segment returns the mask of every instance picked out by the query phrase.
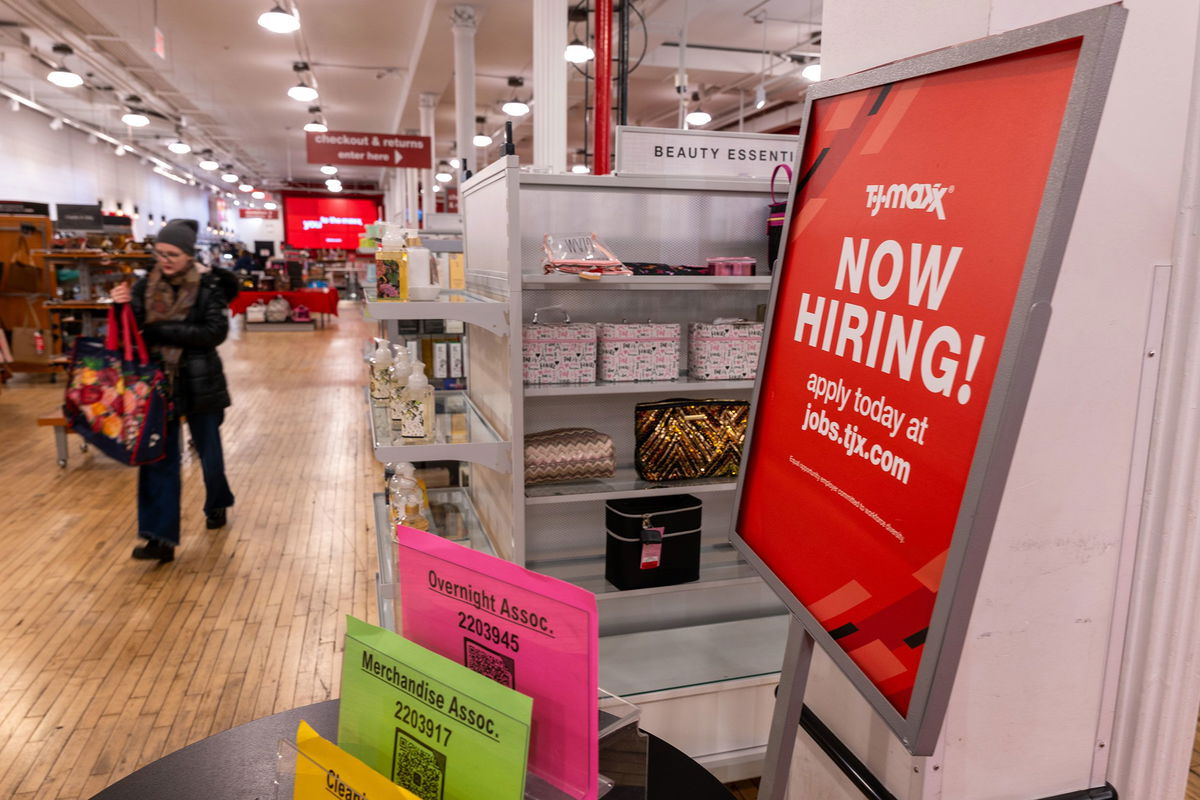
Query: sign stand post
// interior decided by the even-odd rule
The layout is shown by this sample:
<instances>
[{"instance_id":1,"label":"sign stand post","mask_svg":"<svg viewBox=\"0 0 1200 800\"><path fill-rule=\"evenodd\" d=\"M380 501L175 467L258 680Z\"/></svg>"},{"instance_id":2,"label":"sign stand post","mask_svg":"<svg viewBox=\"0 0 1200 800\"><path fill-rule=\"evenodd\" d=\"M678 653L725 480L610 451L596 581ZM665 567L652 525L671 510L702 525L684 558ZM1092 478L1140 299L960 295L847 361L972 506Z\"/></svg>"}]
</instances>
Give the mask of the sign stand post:
<instances>
[{"instance_id":1,"label":"sign stand post","mask_svg":"<svg viewBox=\"0 0 1200 800\"><path fill-rule=\"evenodd\" d=\"M784 800L789 780L789 773L802 712L804 696L815 644L815 640L800 620L793 615L790 619L785 653L763 769L759 795L764 800Z\"/></svg>"}]
</instances>

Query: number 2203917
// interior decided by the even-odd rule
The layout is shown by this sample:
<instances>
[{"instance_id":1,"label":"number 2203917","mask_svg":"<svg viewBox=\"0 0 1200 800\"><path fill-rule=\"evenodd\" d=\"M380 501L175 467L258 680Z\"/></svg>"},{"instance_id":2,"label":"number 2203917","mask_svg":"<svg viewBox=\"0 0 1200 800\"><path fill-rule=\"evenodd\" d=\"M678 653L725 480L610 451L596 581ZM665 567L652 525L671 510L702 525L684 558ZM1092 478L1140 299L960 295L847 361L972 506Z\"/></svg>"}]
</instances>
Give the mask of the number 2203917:
<instances>
[{"instance_id":1,"label":"number 2203917","mask_svg":"<svg viewBox=\"0 0 1200 800\"><path fill-rule=\"evenodd\" d=\"M488 641L506 648L515 653L520 649L518 634L505 631L492 624L472 615L457 611L459 620L458 626L483 638Z\"/></svg>"},{"instance_id":2,"label":"number 2203917","mask_svg":"<svg viewBox=\"0 0 1200 800\"><path fill-rule=\"evenodd\" d=\"M408 727L443 746L449 743L452 731L424 714L419 710L401 701L396 701L395 718Z\"/></svg>"}]
</instances>

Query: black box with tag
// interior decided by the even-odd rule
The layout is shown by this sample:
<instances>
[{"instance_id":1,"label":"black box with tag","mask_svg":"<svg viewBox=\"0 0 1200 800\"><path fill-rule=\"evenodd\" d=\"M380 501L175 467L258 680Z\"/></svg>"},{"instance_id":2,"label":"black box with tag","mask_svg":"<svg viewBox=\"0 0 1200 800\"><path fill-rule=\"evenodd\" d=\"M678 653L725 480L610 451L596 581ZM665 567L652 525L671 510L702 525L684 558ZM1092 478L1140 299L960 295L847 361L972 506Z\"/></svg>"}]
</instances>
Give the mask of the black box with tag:
<instances>
[{"instance_id":1,"label":"black box with tag","mask_svg":"<svg viewBox=\"0 0 1200 800\"><path fill-rule=\"evenodd\" d=\"M695 496L684 494L645 498L615 499L606 502L606 579L617 588L624 590L673 585L697 580L699 576L700 546L702 523L702 502Z\"/></svg>"}]
</instances>

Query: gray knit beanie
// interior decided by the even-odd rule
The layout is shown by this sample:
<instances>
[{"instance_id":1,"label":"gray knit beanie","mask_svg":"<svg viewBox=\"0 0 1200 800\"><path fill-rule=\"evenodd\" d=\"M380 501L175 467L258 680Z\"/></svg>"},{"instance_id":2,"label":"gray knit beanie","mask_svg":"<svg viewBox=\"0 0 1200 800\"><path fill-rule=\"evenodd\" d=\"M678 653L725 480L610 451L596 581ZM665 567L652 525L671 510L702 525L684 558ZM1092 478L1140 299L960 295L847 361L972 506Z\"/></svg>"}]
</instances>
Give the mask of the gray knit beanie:
<instances>
[{"instance_id":1,"label":"gray knit beanie","mask_svg":"<svg viewBox=\"0 0 1200 800\"><path fill-rule=\"evenodd\" d=\"M193 256L198 232L198 222L190 219L173 219L163 226L156 236L156 241L172 245L177 247L189 256Z\"/></svg>"}]
</instances>

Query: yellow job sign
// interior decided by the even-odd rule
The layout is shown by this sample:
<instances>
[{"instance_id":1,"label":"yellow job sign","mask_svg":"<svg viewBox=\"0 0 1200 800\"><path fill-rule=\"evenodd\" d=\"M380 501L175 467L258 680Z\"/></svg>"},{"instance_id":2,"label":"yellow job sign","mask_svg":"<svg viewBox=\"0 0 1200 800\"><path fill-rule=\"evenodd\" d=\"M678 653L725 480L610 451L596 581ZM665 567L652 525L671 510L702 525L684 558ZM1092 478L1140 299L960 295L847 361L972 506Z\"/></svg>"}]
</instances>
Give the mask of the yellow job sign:
<instances>
[{"instance_id":1,"label":"yellow job sign","mask_svg":"<svg viewBox=\"0 0 1200 800\"><path fill-rule=\"evenodd\" d=\"M301 721L297 730L296 743L298 750L293 798L297 800L329 800L330 796L346 800L420 800L416 795L389 780L334 744L322 738L308 723Z\"/></svg>"}]
</instances>

